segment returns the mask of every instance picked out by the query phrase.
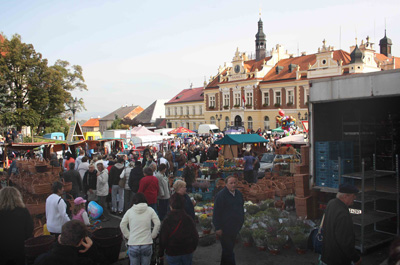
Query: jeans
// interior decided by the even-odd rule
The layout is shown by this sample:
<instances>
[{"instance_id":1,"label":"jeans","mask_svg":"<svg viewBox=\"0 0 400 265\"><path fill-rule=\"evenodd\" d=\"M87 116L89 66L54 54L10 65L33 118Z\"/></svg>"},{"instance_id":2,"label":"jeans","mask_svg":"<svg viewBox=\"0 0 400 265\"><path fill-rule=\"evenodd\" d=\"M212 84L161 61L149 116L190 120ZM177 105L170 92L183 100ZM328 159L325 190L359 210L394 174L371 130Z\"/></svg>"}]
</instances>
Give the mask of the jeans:
<instances>
[{"instance_id":1,"label":"jeans","mask_svg":"<svg viewBox=\"0 0 400 265\"><path fill-rule=\"evenodd\" d=\"M237 235L227 234L223 232L221 237L220 240L222 248L221 261L220 265L235 265L235 256L233 250L235 243Z\"/></svg>"},{"instance_id":2,"label":"jeans","mask_svg":"<svg viewBox=\"0 0 400 265\"><path fill-rule=\"evenodd\" d=\"M153 209L158 215L157 207L157 203L153 203L155 204L149 204L148 206L152 208L153 208Z\"/></svg>"},{"instance_id":3,"label":"jeans","mask_svg":"<svg viewBox=\"0 0 400 265\"><path fill-rule=\"evenodd\" d=\"M124 213L129 209L130 209L132 205L132 201L134 194L130 189L125 189L124 192Z\"/></svg>"},{"instance_id":4,"label":"jeans","mask_svg":"<svg viewBox=\"0 0 400 265\"><path fill-rule=\"evenodd\" d=\"M152 253L152 245L150 244L148 245L130 245L129 248L129 253L130 265L150 265Z\"/></svg>"},{"instance_id":5,"label":"jeans","mask_svg":"<svg viewBox=\"0 0 400 265\"><path fill-rule=\"evenodd\" d=\"M123 211L124 201L124 189L122 188L118 185L112 185L112 208L111 208L113 212L117 212L115 211L121 212ZM118 195L118 208L117 205L117 193Z\"/></svg>"},{"instance_id":6,"label":"jeans","mask_svg":"<svg viewBox=\"0 0 400 265\"><path fill-rule=\"evenodd\" d=\"M170 256L166 255L166 259L168 263L168 265L191 265L192 263L193 253L184 255L176 256Z\"/></svg>"},{"instance_id":7,"label":"jeans","mask_svg":"<svg viewBox=\"0 0 400 265\"><path fill-rule=\"evenodd\" d=\"M105 217L109 217L109 213L107 207L106 200L107 196L98 196L98 201L97 201L99 205L103 208L103 216Z\"/></svg>"}]
</instances>

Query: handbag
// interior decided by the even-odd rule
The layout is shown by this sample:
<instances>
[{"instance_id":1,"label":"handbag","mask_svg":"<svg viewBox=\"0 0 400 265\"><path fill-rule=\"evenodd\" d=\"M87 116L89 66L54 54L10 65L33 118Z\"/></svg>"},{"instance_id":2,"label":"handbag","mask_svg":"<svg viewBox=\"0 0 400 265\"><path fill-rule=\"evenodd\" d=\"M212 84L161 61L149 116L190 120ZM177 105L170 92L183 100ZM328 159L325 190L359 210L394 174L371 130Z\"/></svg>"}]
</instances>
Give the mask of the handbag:
<instances>
[{"instance_id":1,"label":"handbag","mask_svg":"<svg viewBox=\"0 0 400 265\"><path fill-rule=\"evenodd\" d=\"M118 183L119 187L121 188L125 188L126 181L126 177L124 176L122 179L121 177Z\"/></svg>"},{"instance_id":2,"label":"handbag","mask_svg":"<svg viewBox=\"0 0 400 265\"><path fill-rule=\"evenodd\" d=\"M322 229L325 216L325 214L324 214L320 225L319 227L312 230L310 234L312 246L314 250L315 253L322 254L323 237L322 233Z\"/></svg>"}]
</instances>

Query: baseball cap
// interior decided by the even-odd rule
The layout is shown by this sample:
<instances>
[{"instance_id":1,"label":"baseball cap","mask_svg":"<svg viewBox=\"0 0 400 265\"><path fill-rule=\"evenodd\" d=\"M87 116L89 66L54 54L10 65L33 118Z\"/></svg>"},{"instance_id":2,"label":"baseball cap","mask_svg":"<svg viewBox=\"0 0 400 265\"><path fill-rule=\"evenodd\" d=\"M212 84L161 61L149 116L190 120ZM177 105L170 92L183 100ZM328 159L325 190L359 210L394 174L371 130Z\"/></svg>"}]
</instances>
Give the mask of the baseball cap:
<instances>
[{"instance_id":1,"label":"baseball cap","mask_svg":"<svg viewBox=\"0 0 400 265\"><path fill-rule=\"evenodd\" d=\"M74 200L74 204L77 205L84 203L86 203L86 199L85 201L82 197L78 197Z\"/></svg>"}]
</instances>

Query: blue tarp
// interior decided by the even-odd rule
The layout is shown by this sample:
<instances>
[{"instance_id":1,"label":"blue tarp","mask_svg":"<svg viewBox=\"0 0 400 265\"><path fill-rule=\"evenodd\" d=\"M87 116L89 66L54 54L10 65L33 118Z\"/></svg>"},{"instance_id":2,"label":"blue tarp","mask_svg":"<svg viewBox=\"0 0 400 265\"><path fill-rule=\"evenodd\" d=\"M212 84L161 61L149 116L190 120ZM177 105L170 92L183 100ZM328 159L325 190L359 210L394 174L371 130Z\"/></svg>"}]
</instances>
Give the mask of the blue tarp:
<instances>
[{"instance_id":1,"label":"blue tarp","mask_svg":"<svg viewBox=\"0 0 400 265\"><path fill-rule=\"evenodd\" d=\"M264 138L260 136L257 134L228 134L230 135L225 135L225 137L220 140L218 140L214 142L215 144L224 145L236 145L244 143L267 143L268 141Z\"/></svg>"}]
</instances>

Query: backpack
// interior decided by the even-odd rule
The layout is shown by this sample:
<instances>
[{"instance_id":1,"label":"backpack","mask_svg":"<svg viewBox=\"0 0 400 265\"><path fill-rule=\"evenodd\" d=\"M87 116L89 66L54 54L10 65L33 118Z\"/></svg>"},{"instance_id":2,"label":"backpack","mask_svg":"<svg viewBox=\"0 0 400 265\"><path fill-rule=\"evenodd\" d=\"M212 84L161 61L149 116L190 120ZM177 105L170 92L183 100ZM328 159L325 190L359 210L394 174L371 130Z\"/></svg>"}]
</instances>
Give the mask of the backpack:
<instances>
[{"instance_id":1,"label":"backpack","mask_svg":"<svg viewBox=\"0 0 400 265\"><path fill-rule=\"evenodd\" d=\"M66 204L66 212L69 217L70 217L72 216L71 205L68 200L66 200L62 198L59 199L57 204L59 204L59 203L62 199Z\"/></svg>"}]
</instances>

